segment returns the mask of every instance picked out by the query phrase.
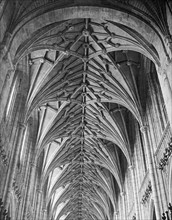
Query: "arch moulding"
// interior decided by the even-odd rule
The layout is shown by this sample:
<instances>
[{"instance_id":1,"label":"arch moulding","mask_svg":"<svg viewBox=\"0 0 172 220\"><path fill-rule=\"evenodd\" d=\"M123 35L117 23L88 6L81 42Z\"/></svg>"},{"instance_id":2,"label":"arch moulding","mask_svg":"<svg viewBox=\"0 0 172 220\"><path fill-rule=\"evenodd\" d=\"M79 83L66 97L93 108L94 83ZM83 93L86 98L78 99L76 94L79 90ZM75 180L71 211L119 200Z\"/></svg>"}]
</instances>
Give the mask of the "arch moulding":
<instances>
[{"instance_id":1,"label":"arch moulding","mask_svg":"<svg viewBox=\"0 0 172 220\"><path fill-rule=\"evenodd\" d=\"M29 20L29 17L27 17L17 26L12 35L10 42L10 52L12 60L14 60L16 52L20 45L29 39L33 37L35 32L47 25L53 24L53 23L67 20L71 19L84 18L90 18L97 19L102 22L109 21L123 25L129 28L135 32L138 37L142 36L142 41L149 44L157 53L159 57L161 65L164 65L164 62L167 63L167 56L165 46L163 40L163 36L160 36L154 27L150 26L140 19L136 17L125 12L114 9L98 7L88 6L77 6L75 7L71 7L51 10Z\"/></svg>"}]
</instances>

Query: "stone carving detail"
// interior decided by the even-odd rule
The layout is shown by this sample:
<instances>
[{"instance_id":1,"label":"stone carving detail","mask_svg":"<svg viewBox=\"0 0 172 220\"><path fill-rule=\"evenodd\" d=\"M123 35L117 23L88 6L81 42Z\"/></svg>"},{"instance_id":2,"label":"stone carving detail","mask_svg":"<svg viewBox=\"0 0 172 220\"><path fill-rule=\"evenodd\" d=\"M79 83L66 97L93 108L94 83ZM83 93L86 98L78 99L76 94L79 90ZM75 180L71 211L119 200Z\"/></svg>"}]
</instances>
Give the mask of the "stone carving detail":
<instances>
[{"instance_id":1,"label":"stone carving detail","mask_svg":"<svg viewBox=\"0 0 172 220\"><path fill-rule=\"evenodd\" d=\"M10 215L4 207L4 205L1 198L0 199L0 219L3 220L10 220L10 218L11 220Z\"/></svg>"},{"instance_id":2,"label":"stone carving detail","mask_svg":"<svg viewBox=\"0 0 172 220\"><path fill-rule=\"evenodd\" d=\"M147 203L151 193L152 193L152 188L150 180L143 196L142 197L141 203L144 205Z\"/></svg>"},{"instance_id":3,"label":"stone carving detail","mask_svg":"<svg viewBox=\"0 0 172 220\"><path fill-rule=\"evenodd\" d=\"M134 214L132 218L132 220L136 220L136 214Z\"/></svg>"},{"instance_id":4,"label":"stone carving detail","mask_svg":"<svg viewBox=\"0 0 172 220\"><path fill-rule=\"evenodd\" d=\"M168 142L168 147L166 148L164 154L163 152L163 156L160 160L158 169L159 168L161 170L165 169L164 168L168 163L168 161L172 153L172 136L169 143Z\"/></svg>"},{"instance_id":5,"label":"stone carving detail","mask_svg":"<svg viewBox=\"0 0 172 220\"><path fill-rule=\"evenodd\" d=\"M7 157L4 149L2 148L0 148L0 155L2 159L4 165L7 166Z\"/></svg>"},{"instance_id":6,"label":"stone carving detail","mask_svg":"<svg viewBox=\"0 0 172 220\"><path fill-rule=\"evenodd\" d=\"M19 201L21 200L21 193L16 181L15 179L13 183L13 188L16 195Z\"/></svg>"},{"instance_id":7,"label":"stone carving detail","mask_svg":"<svg viewBox=\"0 0 172 220\"><path fill-rule=\"evenodd\" d=\"M162 218L160 219L165 220L172 220L172 207L171 203L169 203L168 208L168 210L162 213Z\"/></svg>"},{"instance_id":8,"label":"stone carving detail","mask_svg":"<svg viewBox=\"0 0 172 220\"><path fill-rule=\"evenodd\" d=\"M2 160L4 165L7 166L7 161L8 161L6 153L3 147L2 141L0 138L0 156Z\"/></svg>"}]
</instances>

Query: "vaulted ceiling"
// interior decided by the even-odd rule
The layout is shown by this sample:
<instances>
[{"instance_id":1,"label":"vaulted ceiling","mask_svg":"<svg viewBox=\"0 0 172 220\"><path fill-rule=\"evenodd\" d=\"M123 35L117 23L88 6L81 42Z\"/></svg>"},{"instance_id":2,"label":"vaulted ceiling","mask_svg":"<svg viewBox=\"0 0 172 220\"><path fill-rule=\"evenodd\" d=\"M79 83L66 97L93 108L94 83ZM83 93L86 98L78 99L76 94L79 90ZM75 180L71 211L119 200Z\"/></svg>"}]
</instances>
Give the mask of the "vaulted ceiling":
<instances>
[{"instance_id":1,"label":"vaulted ceiling","mask_svg":"<svg viewBox=\"0 0 172 220\"><path fill-rule=\"evenodd\" d=\"M46 198L46 204L52 219L77 219L101 219L112 219L114 213L117 209L117 195L123 191L125 171L132 161L134 121L141 122L144 106L146 82L146 77L144 71L144 62L146 58L141 54L150 54L145 47L122 28L112 22L82 18L63 21L51 29L43 30L35 35L33 40L26 52L29 64L29 90L26 102L27 117L37 111L38 125L36 145L38 150L39 164L42 185Z\"/></svg>"},{"instance_id":2,"label":"vaulted ceiling","mask_svg":"<svg viewBox=\"0 0 172 220\"><path fill-rule=\"evenodd\" d=\"M165 1L159 0L62 0L13 0L12 11L7 30L3 43L6 47L4 51L11 49L11 55L14 65L23 68L28 80L28 91L25 108L26 120L31 116L34 120L34 132L36 150L35 155L37 159L40 178L40 188L44 190L45 202L51 220L95 220L104 219L109 220L113 219L114 212L118 210L117 203L118 195L124 191L125 174L128 166L132 164L136 124L142 124L145 109L147 90L147 76L146 63L148 59L160 66L160 50L167 56L166 46L163 38L169 34L165 14ZM105 14L94 17L92 13L101 8L102 13L106 13L105 8L115 10L110 12L107 20ZM8 1L0 1L0 17ZM69 9L60 20L56 13L62 13L65 8ZM162 44L158 48L154 45L153 38ZM29 68L22 64L24 59L28 62ZM140 23L143 30L136 30ZM71 9L70 17L64 18ZM110 19L114 12L116 19ZM78 11L77 15L73 15L76 8ZM84 12L87 16L82 16L82 7ZM92 11L89 18L89 6ZM151 30L152 35L147 32Z\"/></svg>"}]
</instances>

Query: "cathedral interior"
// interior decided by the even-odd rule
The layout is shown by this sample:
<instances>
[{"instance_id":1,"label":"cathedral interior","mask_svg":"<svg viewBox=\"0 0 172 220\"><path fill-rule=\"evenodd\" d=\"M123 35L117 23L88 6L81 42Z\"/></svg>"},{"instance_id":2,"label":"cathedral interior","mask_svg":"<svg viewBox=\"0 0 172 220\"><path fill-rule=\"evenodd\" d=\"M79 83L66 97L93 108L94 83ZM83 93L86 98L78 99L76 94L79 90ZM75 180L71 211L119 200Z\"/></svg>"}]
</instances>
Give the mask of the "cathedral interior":
<instances>
[{"instance_id":1,"label":"cathedral interior","mask_svg":"<svg viewBox=\"0 0 172 220\"><path fill-rule=\"evenodd\" d=\"M172 220L172 70L172 0L167 0L0 0L0 220L162 220Z\"/></svg>"}]
</instances>

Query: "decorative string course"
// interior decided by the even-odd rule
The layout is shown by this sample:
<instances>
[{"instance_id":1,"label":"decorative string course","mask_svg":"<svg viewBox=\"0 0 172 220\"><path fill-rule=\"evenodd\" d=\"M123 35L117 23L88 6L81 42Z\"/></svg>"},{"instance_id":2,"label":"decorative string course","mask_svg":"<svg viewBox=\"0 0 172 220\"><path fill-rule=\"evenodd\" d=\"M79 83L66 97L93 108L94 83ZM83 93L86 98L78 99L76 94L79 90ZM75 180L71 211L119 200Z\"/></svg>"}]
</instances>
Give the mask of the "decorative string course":
<instances>
[{"instance_id":1,"label":"decorative string course","mask_svg":"<svg viewBox=\"0 0 172 220\"><path fill-rule=\"evenodd\" d=\"M163 156L160 160L159 164L158 169L163 170L164 170L164 168L168 163L168 161L172 153L172 138L171 136L170 141L168 144L168 147L166 148L164 154L163 152Z\"/></svg>"},{"instance_id":2,"label":"decorative string course","mask_svg":"<svg viewBox=\"0 0 172 220\"><path fill-rule=\"evenodd\" d=\"M148 198L149 199L152 192L152 188L150 180L143 196L142 197L141 204L144 205L148 202Z\"/></svg>"},{"instance_id":3,"label":"decorative string course","mask_svg":"<svg viewBox=\"0 0 172 220\"><path fill-rule=\"evenodd\" d=\"M4 207L4 205L2 200L0 197L0 220L10 220L10 218L11 220L10 215Z\"/></svg>"},{"instance_id":4,"label":"decorative string course","mask_svg":"<svg viewBox=\"0 0 172 220\"><path fill-rule=\"evenodd\" d=\"M8 161L6 153L2 143L1 136L0 138L0 156L4 165L7 166Z\"/></svg>"}]
</instances>

